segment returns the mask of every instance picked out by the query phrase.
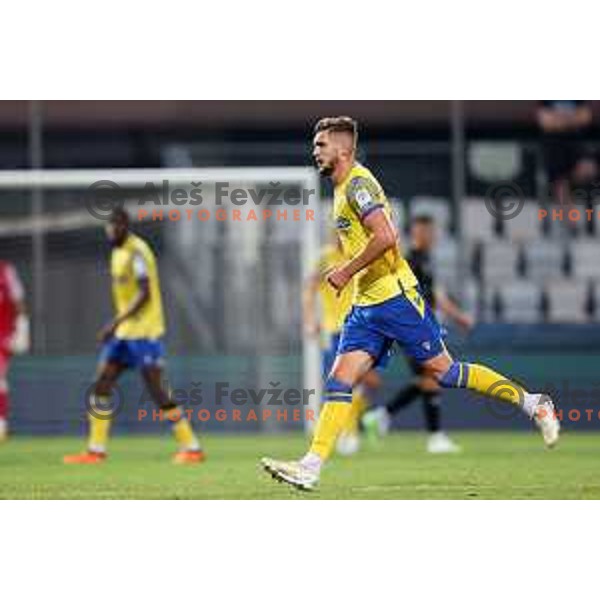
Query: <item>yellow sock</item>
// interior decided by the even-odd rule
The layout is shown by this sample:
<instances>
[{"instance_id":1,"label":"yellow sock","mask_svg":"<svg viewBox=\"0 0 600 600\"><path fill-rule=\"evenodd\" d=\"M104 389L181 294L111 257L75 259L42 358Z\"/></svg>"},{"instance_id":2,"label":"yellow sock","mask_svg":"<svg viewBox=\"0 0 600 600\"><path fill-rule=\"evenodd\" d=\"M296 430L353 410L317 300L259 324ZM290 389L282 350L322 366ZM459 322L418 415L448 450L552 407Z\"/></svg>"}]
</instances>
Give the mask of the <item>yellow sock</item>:
<instances>
[{"instance_id":1,"label":"yellow sock","mask_svg":"<svg viewBox=\"0 0 600 600\"><path fill-rule=\"evenodd\" d=\"M199 450L199 442L193 431L189 420L184 416L179 408L174 408L165 411L165 418L173 421L173 433L179 449L182 450Z\"/></svg>"},{"instance_id":2,"label":"yellow sock","mask_svg":"<svg viewBox=\"0 0 600 600\"><path fill-rule=\"evenodd\" d=\"M353 394L349 414L343 429L343 434L357 434L358 432L360 419L368 407L368 401L363 393L358 388Z\"/></svg>"},{"instance_id":3,"label":"yellow sock","mask_svg":"<svg viewBox=\"0 0 600 600\"><path fill-rule=\"evenodd\" d=\"M467 388L491 397L514 404L518 404L522 402L527 390L515 382L485 366L477 364L470 363L465 367L468 369Z\"/></svg>"},{"instance_id":4,"label":"yellow sock","mask_svg":"<svg viewBox=\"0 0 600 600\"><path fill-rule=\"evenodd\" d=\"M318 420L309 452L318 455L323 462L328 459L332 452L338 436L346 424L351 408L351 403L346 401L342 402L328 401L323 404Z\"/></svg>"},{"instance_id":5,"label":"yellow sock","mask_svg":"<svg viewBox=\"0 0 600 600\"><path fill-rule=\"evenodd\" d=\"M92 399L88 416L89 420L89 428L88 449L95 452L105 452L110 430L112 420L111 415L111 411L103 410L101 406L110 404L108 398L99 397Z\"/></svg>"}]
</instances>

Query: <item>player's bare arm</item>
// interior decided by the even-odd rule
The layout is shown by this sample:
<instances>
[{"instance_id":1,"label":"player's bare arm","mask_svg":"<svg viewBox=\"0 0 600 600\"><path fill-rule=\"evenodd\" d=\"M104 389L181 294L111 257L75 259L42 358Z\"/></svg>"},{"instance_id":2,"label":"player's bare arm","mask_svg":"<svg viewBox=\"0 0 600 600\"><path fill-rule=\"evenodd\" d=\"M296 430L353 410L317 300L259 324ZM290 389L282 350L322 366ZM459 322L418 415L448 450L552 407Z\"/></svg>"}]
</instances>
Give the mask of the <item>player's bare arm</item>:
<instances>
[{"instance_id":1,"label":"player's bare arm","mask_svg":"<svg viewBox=\"0 0 600 600\"><path fill-rule=\"evenodd\" d=\"M354 275L382 256L387 251L395 246L398 242L398 237L395 228L388 217L382 209L376 209L366 216L363 221L363 224L371 234L369 242L361 253L342 266L331 271L327 276L328 282L336 289L340 291L347 285Z\"/></svg>"},{"instance_id":2,"label":"player's bare arm","mask_svg":"<svg viewBox=\"0 0 600 600\"><path fill-rule=\"evenodd\" d=\"M462 310L447 294L443 288L438 288L435 292L435 297L437 305L441 312L462 328L468 331L474 326L474 319L467 313Z\"/></svg>"},{"instance_id":3,"label":"player's bare arm","mask_svg":"<svg viewBox=\"0 0 600 600\"><path fill-rule=\"evenodd\" d=\"M317 298L319 291L319 285L323 275L318 271L314 271L308 278L304 285L302 297L303 317L303 323L305 332L311 336L316 336L319 332L319 319L317 307Z\"/></svg>"},{"instance_id":4,"label":"player's bare arm","mask_svg":"<svg viewBox=\"0 0 600 600\"><path fill-rule=\"evenodd\" d=\"M119 325L136 315L150 299L151 294L149 281L146 277L138 279L138 283L140 291L126 311L117 317L100 330L98 337L99 341L104 342L114 335L115 332Z\"/></svg>"},{"instance_id":5,"label":"player's bare arm","mask_svg":"<svg viewBox=\"0 0 600 600\"><path fill-rule=\"evenodd\" d=\"M19 276L15 268L11 266L7 270L7 274L9 282L9 288L15 314L14 329L9 345L10 351L14 354L22 354L28 352L30 348L30 324L25 297L25 291Z\"/></svg>"}]
</instances>

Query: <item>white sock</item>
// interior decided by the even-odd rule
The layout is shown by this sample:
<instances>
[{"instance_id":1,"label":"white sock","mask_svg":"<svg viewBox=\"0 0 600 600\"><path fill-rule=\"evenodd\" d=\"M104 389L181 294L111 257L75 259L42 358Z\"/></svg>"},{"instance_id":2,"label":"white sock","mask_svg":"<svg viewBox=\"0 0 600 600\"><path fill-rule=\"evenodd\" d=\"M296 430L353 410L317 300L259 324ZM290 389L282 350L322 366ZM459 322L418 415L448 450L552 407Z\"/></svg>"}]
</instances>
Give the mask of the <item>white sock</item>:
<instances>
[{"instance_id":1,"label":"white sock","mask_svg":"<svg viewBox=\"0 0 600 600\"><path fill-rule=\"evenodd\" d=\"M181 452L197 452L201 450L200 444L199 443L197 439L193 439L195 440L188 446L182 447L178 449Z\"/></svg>"},{"instance_id":2,"label":"white sock","mask_svg":"<svg viewBox=\"0 0 600 600\"><path fill-rule=\"evenodd\" d=\"M106 447L101 445L89 445L88 447L88 451L92 453L97 453L102 454L106 453Z\"/></svg>"},{"instance_id":3,"label":"white sock","mask_svg":"<svg viewBox=\"0 0 600 600\"><path fill-rule=\"evenodd\" d=\"M529 418L533 418L539 402L541 394L530 394L528 393L524 395L522 410L527 414Z\"/></svg>"},{"instance_id":4,"label":"white sock","mask_svg":"<svg viewBox=\"0 0 600 600\"><path fill-rule=\"evenodd\" d=\"M306 468L320 473L323 462L321 458L318 454L308 452L300 461L301 465Z\"/></svg>"}]
</instances>

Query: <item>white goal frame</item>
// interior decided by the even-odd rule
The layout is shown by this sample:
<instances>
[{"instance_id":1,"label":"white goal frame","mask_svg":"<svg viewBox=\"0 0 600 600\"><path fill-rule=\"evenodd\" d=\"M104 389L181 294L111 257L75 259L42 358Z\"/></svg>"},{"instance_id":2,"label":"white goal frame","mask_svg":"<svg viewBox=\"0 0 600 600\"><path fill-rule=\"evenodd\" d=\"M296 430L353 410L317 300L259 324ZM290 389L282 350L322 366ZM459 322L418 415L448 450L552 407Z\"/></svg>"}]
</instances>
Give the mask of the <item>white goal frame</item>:
<instances>
[{"instance_id":1,"label":"white goal frame","mask_svg":"<svg viewBox=\"0 0 600 600\"><path fill-rule=\"evenodd\" d=\"M304 189L315 190L314 194L310 195L308 207L314 209L315 221L300 221L299 226L303 227L301 250L301 272L304 283L318 260L320 249L320 221L319 216L321 208L319 178L315 169L306 167L241 167L237 168L200 168L110 169L89 170L83 169L45 170L10 170L0 171L0 190L29 190L34 198L45 189L85 189L97 181L109 180L126 189L150 184L159 185L166 179L171 183L186 185L193 181L208 183L219 181L246 183L267 183L274 180L284 184L300 184ZM32 213L24 218L0 220L0 235L31 234L34 239L36 235L54 231L64 231L87 225L93 226L99 222L90 214L83 214L79 211L75 214L43 215L39 208L40 204L33 201ZM303 387L316 392L309 397L308 407L316 417L319 409L322 387L321 378L319 341L303 334ZM306 420L305 429L310 432L316 423ZM35 315L35 304L44 300L33 298Z\"/></svg>"}]
</instances>

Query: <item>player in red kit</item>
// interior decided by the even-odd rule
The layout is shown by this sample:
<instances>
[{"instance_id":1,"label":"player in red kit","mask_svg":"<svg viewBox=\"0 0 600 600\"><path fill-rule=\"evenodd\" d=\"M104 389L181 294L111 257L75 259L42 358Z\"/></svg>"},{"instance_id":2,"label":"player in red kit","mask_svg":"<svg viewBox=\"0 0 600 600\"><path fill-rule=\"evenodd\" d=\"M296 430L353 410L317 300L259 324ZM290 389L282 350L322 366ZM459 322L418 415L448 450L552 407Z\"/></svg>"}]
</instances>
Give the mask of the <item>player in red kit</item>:
<instances>
[{"instance_id":1,"label":"player in red kit","mask_svg":"<svg viewBox=\"0 0 600 600\"><path fill-rule=\"evenodd\" d=\"M8 433L7 421L8 417L8 389L7 376L10 360L13 354L25 353L29 348L29 321L26 311L24 296L24 290L15 268L8 262L0 261L0 441L5 440Z\"/></svg>"}]
</instances>

